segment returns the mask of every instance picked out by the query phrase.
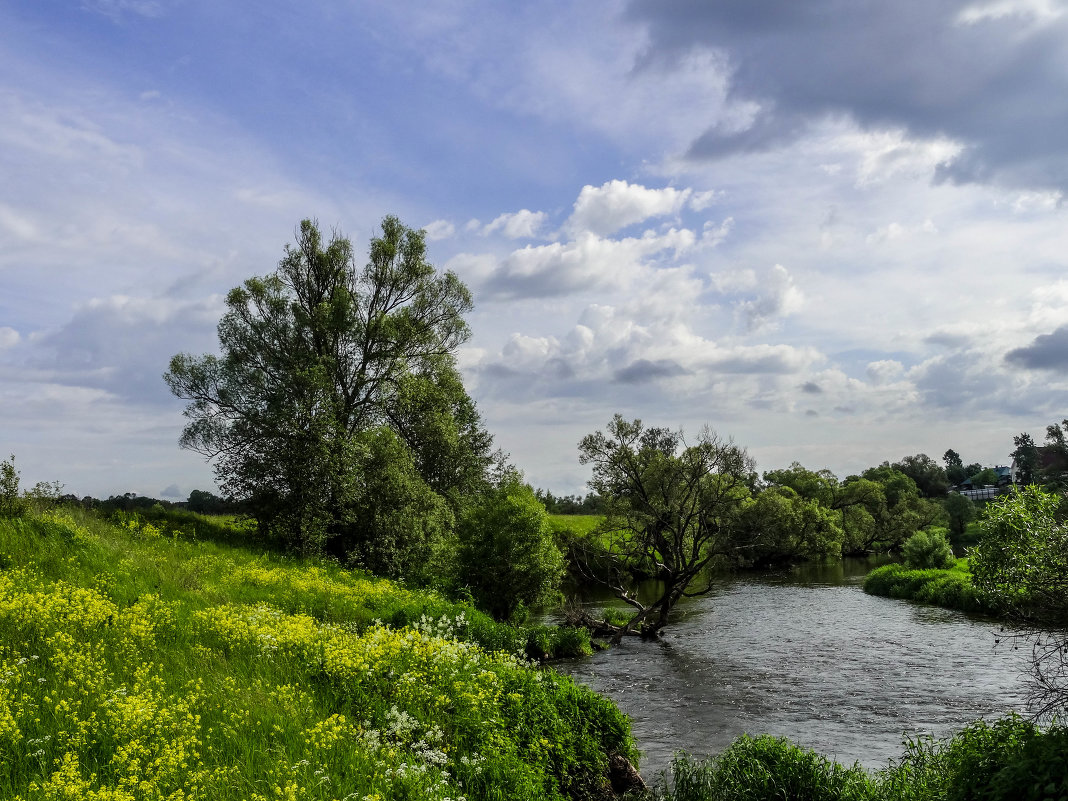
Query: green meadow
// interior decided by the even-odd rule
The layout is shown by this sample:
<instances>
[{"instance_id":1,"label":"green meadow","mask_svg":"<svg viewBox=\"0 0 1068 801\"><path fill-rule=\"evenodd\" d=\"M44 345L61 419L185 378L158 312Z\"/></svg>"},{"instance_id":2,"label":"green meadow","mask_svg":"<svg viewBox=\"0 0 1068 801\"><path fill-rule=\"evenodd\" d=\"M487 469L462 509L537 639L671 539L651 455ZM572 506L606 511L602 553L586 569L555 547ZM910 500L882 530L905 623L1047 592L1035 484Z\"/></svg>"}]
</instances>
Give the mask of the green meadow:
<instances>
[{"instance_id":1,"label":"green meadow","mask_svg":"<svg viewBox=\"0 0 1068 801\"><path fill-rule=\"evenodd\" d=\"M615 753L637 760L626 719L611 702L540 666L530 658L587 652L589 636L576 630L498 624L470 606L317 560L307 560L196 538L190 519L179 529L134 518L112 522L81 511L54 510L0 520L0 797L16 799L340 799L559 799L598 796L606 790L609 758Z\"/></svg>"}]
</instances>

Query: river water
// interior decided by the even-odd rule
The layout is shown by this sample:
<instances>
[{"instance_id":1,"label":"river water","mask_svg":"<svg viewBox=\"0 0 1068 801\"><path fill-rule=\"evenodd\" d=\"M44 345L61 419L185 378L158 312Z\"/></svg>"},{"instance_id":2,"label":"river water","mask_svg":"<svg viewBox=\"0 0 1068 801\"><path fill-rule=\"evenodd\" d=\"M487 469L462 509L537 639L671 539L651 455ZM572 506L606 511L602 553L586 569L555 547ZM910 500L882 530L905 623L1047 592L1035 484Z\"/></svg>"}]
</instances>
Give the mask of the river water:
<instances>
[{"instance_id":1,"label":"river water","mask_svg":"<svg viewBox=\"0 0 1068 801\"><path fill-rule=\"evenodd\" d=\"M993 646L998 623L948 610L864 594L860 586L872 563L845 559L841 564L797 567L780 572L727 576L710 595L680 604L661 644L632 639L592 657L558 664L557 669L613 699L632 720L632 730L642 754L641 773L648 779L668 768L675 751L701 756L718 753L742 733L782 736L845 764L859 763L874 770L901 756L903 735L932 734L942 738L979 717L996 717L1014 710L1023 712L1027 695L1024 650Z\"/></svg>"}]
</instances>

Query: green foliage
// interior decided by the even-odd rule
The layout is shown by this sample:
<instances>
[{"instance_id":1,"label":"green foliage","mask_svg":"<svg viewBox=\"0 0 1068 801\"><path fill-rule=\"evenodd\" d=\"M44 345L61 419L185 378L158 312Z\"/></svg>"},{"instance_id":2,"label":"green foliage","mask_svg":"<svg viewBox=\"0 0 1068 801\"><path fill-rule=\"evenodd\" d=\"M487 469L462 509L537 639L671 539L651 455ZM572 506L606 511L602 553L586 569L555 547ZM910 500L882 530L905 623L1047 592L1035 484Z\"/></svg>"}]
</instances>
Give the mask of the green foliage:
<instances>
[{"instance_id":1,"label":"green foliage","mask_svg":"<svg viewBox=\"0 0 1068 801\"><path fill-rule=\"evenodd\" d=\"M1060 422L1047 426L1043 453L1042 466L1039 471L1040 478L1048 489L1059 491L1068 491L1068 418Z\"/></svg>"},{"instance_id":2,"label":"green foliage","mask_svg":"<svg viewBox=\"0 0 1068 801\"><path fill-rule=\"evenodd\" d=\"M946 740L922 737L906 741L905 755L898 761L871 776L858 766L846 767L783 739L742 736L720 755L700 762L682 754L673 761L671 784L661 783L647 796L656 801L768 801L776 799L815 801L1058 801L1068 797L1068 727L1055 727L1044 730L1016 716L991 722L977 721Z\"/></svg>"},{"instance_id":3,"label":"green foliage","mask_svg":"<svg viewBox=\"0 0 1068 801\"><path fill-rule=\"evenodd\" d=\"M840 516L813 499L806 499L789 486L773 486L765 489L754 496L744 507L741 525L749 532L746 538L754 544L748 551L747 560L756 566L808 559L836 558L841 556L842 531L839 525Z\"/></svg>"},{"instance_id":4,"label":"green foliage","mask_svg":"<svg viewBox=\"0 0 1068 801\"><path fill-rule=\"evenodd\" d=\"M424 234L386 216L365 268L357 269L350 240L335 234L326 243L315 222L302 221L295 246L288 246L275 273L249 279L226 296L227 311L217 327L222 356L177 354L164 377L173 393L188 402L181 444L213 459L220 488L229 496L245 503L265 531L279 532L306 552L362 550L399 571L408 570L405 560L375 553L354 528L356 515L372 504L364 467L393 446L379 441L376 431L387 427L410 451L400 471L413 464L422 481L456 510L460 497L476 489L489 462L489 440L459 379L452 354L470 333L462 317L471 307L470 293L453 273L438 274L427 261ZM405 508L393 521L387 551L392 551L402 520L410 521L417 508L438 508L406 479Z\"/></svg>"},{"instance_id":5,"label":"green foliage","mask_svg":"<svg viewBox=\"0 0 1068 801\"><path fill-rule=\"evenodd\" d=\"M868 534L844 549L851 552L858 552L857 544L863 545L863 550L897 550L914 533L931 525L941 525L947 522L945 513L940 504L935 501L923 498L914 480L904 473L885 463L881 466L865 470L860 480L847 483L847 487L855 485L855 492L862 507L871 517L870 527L866 527ZM865 486L865 480L876 486Z\"/></svg>"},{"instance_id":6,"label":"green foliage","mask_svg":"<svg viewBox=\"0 0 1068 801\"><path fill-rule=\"evenodd\" d=\"M961 559L951 569L913 569L901 564L884 565L870 572L866 578L863 589L868 594L916 601L972 613L992 613L994 609L986 598L973 584L967 560Z\"/></svg>"},{"instance_id":7,"label":"green foliage","mask_svg":"<svg viewBox=\"0 0 1068 801\"><path fill-rule=\"evenodd\" d=\"M1068 622L1068 527L1057 520L1059 498L1034 486L1027 486L988 505L981 520L982 539L971 553L971 567L976 586L989 597L1002 613L1016 619L1043 621L1056 624Z\"/></svg>"},{"instance_id":8,"label":"green foliage","mask_svg":"<svg viewBox=\"0 0 1068 801\"><path fill-rule=\"evenodd\" d=\"M516 474L510 474L470 506L457 525L458 553L458 581L468 588L478 603L499 619L509 619L524 607L541 607L556 599L565 568L563 556L556 544L543 506L534 493Z\"/></svg>"},{"instance_id":9,"label":"green foliage","mask_svg":"<svg viewBox=\"0 0 1068 801\"><path fill-rule=\"evenodd\" d=\"M904 564L909 568L918 569L934 568L943 569L951 567L955 561L950 543L947 536L947 529L939 527L932 527L913 534L903 545Z\"/></svg>"},{"instance_id":10,"label":"green foliage","mask_svg":"<svg viewBox=\"0 0 1068 801\"><path fill-rule=\"evenodd\" d=\"M20 475L14 466L15 458L13 454L10 459L0 462L0 517L14 517L22 513L25 508L25 502L19 493L19 483Z\"/></svg>"},{"instance_id":11,"label":"green foliage","mask_svg":"<svg viewBox=\"0 0 1068 801\"><path fill-rule=\"evenodd\" d=\"M434 492L419 474L410 450L401 438L389 428L381 427L364 432L354 439L362 451L355 461L357 481L336 532L327 546L331 552L376 574L415 581L420 584L430 583L439 571L439 557L454 522L452 510L442 496Z\"/></svg>"},{"instance_id":12,"label":"green foliage","mask_svg":"<svg viewBox=\"0 0 1068 801\"><path fill-rule=\"evenodd\" d=\"M971 499L956 492L952 492L941 502L949 519L949 528L954 540L958 541L964 538L968 528L968 524L974 520L976 516L975 505Z\"/></svg>"},{"instance_id":13,"label":"green foliage","mask_svg":"<svg viewBox=\"0 0 1068 801\"><path fill-rule=\"evenodd\" d=\"M285 558L199 541L131 517L122 528L81 512L54 511L0 521L0 676L0 798L202 798L264 801L268 798L579 799L604 795L609 753L636 758L626 719L612 703L552 672L537 670L513 656L474 644L479 637L500 642L510 652L580 643L581 632L505 626L470 608L318 561Z\"/></svg>"},{"instance_id":14,"label":"green foliage","mask_svg":"<svg viewBox=\"0 0 1068 801\"><path fill-rule=\"evenodd\" d=\"M575 537L585 537L595 531L604 521L604 516L597 514L548 514L548 521L550 526L559 539L564 540Z\"/></svg>"},{"instance_id":15,"label":"green foliage","mask_svg":"<svg viewBox=\"0 0 1068 801\"><path fill-rule=\"evenodd\" d=\"M968 477L964 467L961 456L954 449L948 449L943 456L943 460L945 464L945 472L947 481L951 486L955 486L961 483Z\"/></svg>"},{"instance_id":16,"label":"green foliage","mask_svg":"<svg viewBox=\"0 0 1068 801\"><path fill-rule=\"evenodd\" d=\"M555 516L599 516L603 510L604 506L603 500L593 492L584 496L578 495L554 496L552 492L536 489L535 494L545 506L548 513Z\"/></svg>"},{"instance_id":17,"label":"green foliage","mask_svg":"<svg viewBox=\"0 0 1068 801\"><path fill-rule=\"evenodd\" d=\"M1009 717L989 723L977 720L947 741L919 738L907 742L906 752L901 761L880 773L881 799L967 801L1054 801L1068 797L1068 729L1061 727L1045 731L1018 717Z\"/></svg>"},{"instance_id":18,"label":"green foliage","mask_svg":"<svg viewBox=\"0 0 1068 801\"><path fill-rule=\"evenodd\" d=\"M712 584L697 579L716 558L734 558L745 544L741 513L754 480L753 463L743 448L721 440L706 427L693 445L685 443L681 434L662 428L646 428L640 420L628 421L616 414L605 431L588 435L580 442L580 462L592 465L591 489L606 501L606 519L590 548L599 558L605 552L600 543L608 541L607 558L619 568L613 576L594 569L585 571L587 576L604 581L636 611L629 627L654 636L667 624L670 611L682 597L710 591ZM627 570L643 564L655 565L661 588L659 596L646 605L635 598ZM575 562L591 561L580 557Z\"/></svg>"},{"instance_id":19,"label":"green foliage","mask_svg":"<svg viewBox=\"0 0 1068 801\"><path fill-rule=\"evenodd\" d=\"M892 465L894 469L910 477L916 485L921 495L926 498L937 498L945 496L949 488L949 481L945 470L927 455L922 453L911 456L907 456Z\"/></svg>"},{"instance_id":20,"label":"green foliage","mask_svg":"<svg viewBox=\"0 0 1068 801\"><path fill-rule=\"evenodd\" d=\"M658 801L767 801L771 799L804 799L808 801L867 801L875 798L872 780L860 766L845 767L810 750L799 747L784 739L767 736L753 737L742 735L722 754L702 762L696 762L684 754L676 758L672 765L673 784L672 788L659 787L652 796Z\"/></svg>"},{"instance_id":21,"label":"green foliage","mask_svg":"<svg viewBox=\"0 0 1068 801\"><path fill-rule=\"evenodd\" d=\"M1023 432L1013 438L1015 447L1011 455L1016 465L1018 477L1018 483L1025 485L1034 484L1037 477L1039 466L1039 453L1037 445L1029 434Z\"/></svg>"},{"instance_id":22,"label":"green foliage","mask_svg":"<svg viewBox=\"0 0 1068 801\"><path fill-rule=\"evenodd\" d=\"M209 491L195 489L190 492L185 506L191 512L203 514L223 514L233 510L233 504Z\"/></svg>"},{"instance_id":23,"label":"green foliage","mask_svg":"<svg viewBox=\"0 0 1068 801\"><path fill-rule=\"evenodd\" d=\"M969 479L973 487L980 488L986 486L994 486L998 484L999 478L997 472L992 468L985 468L980 471L970 476Z\"/></svg>"},{"instance_id":24,"label":"green foliage","mask_svg":"<svg viewBox=\"0 0 1068 801\"><path fill-rule=\"evenodd\" d=\"M829 470L812 471L805 468L795 460L788 468L768 471L763 474L764 481L770 487L782 487L792 489L799 497L812 501L816 501L826 508L836 508L840 486L838 479Z\"/></svg>"}]
</instances>

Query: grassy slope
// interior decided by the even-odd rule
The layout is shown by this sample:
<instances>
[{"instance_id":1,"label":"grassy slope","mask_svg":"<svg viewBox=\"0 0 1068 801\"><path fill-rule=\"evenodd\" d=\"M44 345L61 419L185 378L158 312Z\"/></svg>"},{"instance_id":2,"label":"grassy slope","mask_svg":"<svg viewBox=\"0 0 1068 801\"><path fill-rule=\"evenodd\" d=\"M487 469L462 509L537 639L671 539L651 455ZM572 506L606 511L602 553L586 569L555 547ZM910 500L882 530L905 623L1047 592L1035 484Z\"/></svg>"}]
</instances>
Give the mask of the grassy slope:
<instances>
[{"instance_id":1,"label":"grassy slope","mask_svg":"<svg viewBox=\"0 0 1068 801\"><path fill-rule=\"evenodd\" d=\"M538 670L512 654L517 650L585 647L581 634L569 644L546 629L522 629L496 624L471 608L323 564L164 534L153 526L116 527L87 514L58 512L0 521L0 798L181 799L580 798L601 789L609 751L635 756L626 720L611 703L549 671Z\"/></svg>"}]
</instances>

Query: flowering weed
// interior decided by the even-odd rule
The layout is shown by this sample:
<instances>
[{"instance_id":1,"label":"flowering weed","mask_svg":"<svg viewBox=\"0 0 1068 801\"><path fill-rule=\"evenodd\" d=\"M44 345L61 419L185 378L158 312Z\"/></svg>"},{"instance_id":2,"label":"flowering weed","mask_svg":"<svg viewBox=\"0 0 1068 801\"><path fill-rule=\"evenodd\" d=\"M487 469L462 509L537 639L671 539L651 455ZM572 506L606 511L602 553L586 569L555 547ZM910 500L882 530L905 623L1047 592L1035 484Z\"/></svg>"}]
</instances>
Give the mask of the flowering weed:
<instances>
[{"instance_id":1,"label":"flowering weed","mask_svg":"<svg viewBox=\"0 0 1068 801\"><path fill-rule=\"evenodd\" d=\"M551 629L523 629L494 623L471 608L324 563L308 563L103 521L60 511L0 521L0 797L19 799L261 799L380 799L579 798L602 789L609 751L634 755L626 720L610 702L526 660L529 650L554 648Z\"/></svg>"}]
</instances>

